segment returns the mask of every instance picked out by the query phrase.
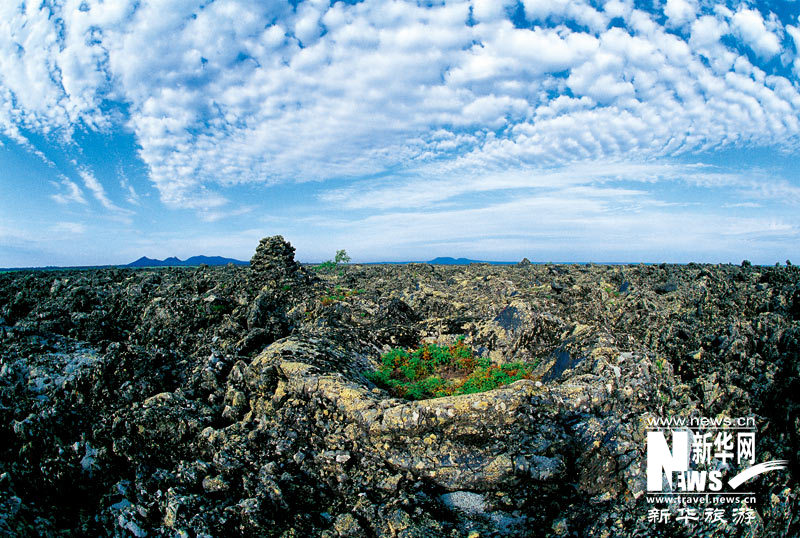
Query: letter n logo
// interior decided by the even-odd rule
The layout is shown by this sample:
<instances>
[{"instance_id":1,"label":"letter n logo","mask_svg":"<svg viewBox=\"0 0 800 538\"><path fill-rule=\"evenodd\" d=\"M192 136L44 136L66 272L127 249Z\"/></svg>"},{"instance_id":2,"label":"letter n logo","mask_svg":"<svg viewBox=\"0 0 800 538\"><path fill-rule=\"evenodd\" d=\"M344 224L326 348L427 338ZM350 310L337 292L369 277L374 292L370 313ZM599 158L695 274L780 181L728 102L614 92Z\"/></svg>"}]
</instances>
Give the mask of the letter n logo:
<instances>
[{"instance_id":1,"label":"letter n logo","mask_svg":"<svg viewBox=\"0 0 800 538\"><path fill-rule=\"evenodd\" d=\"M663 431L648 431L647 436L647 491L662 491L663 473L665 473L671 488L673 482L672 472L678 472L687 471L689 464L688 452L689 446L687 431L674 431L672 435L673 448L671 452Z\"/></svg>"}]
</instances>

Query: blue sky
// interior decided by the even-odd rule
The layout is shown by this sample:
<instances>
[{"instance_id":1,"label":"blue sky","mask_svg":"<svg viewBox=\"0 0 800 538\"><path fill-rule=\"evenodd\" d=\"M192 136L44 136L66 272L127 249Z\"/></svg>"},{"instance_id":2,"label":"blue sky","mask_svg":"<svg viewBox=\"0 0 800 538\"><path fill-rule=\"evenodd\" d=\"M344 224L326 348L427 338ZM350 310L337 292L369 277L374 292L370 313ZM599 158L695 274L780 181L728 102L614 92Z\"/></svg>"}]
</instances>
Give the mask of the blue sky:
<instances>
[{"instance_id":1,"label":"blue sky","mask_svg":"<svg viewBox=\"0 0 800 538\"><path fill-rule=\"evenodd\" d=\"M800 257L800 53L800 2L564 0L417 2L266 2L223 0L78 0L10 2L0 4L0 266L123 264L139 257L218 255L249 259L261 237L280 233L295 245L300 261L323 261L344 247L355 261L418 260L450 255L492 260L730 262L772 263Z\"/></svg>"}]
</instances>

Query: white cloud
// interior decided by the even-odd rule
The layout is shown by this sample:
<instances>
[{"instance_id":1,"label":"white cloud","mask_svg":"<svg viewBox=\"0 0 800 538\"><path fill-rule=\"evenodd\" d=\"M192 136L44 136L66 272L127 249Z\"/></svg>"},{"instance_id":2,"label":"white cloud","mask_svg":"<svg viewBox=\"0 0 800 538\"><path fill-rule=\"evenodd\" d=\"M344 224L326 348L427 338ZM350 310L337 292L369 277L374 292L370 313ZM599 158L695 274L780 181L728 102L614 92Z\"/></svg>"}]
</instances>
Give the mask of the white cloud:
<instances>
[{"instance_id":1,"label":"white cloud","mask_svg":"<svg viewBox=\"0 0 800 538\"><path fill-rule=\"evenodd\" d=\"M606 13L600 12L583 0L522 0L526 17L530 20L540 22L550 19L558 21L566 19L571 19L595 31L600 31L608 25L609 13L607 8Z\"/></svg>"},{"instance_id":2,"label":"white cloud","mask_svg":"<svg viewBox=\"0 0 800 538\"><path fill-rule=\"evenodd\" d=\"M87 203L82 191L78 185L65 177L62 177L60 183L53 183L60 191L50 197L60 204L65 205L71 202L86 205Z\"/></svg>"},{"instance_id":3,"label":"white cloud","mask_svg":"<svg viewBox=\"0 0 800 538\"><path fill-rule=\"evenodd\" d=\"M99 203L108 210L122 214L130 214L130 211L122 209L113 203L109 198L103 186L97 179L91 170L84 168L79 168L78 173L83 181L85 186L92 194Z\"/></svg>"},{"instance_id":4,"label":"white cloud","mask_svg":"<svg viewBox=\"0 0 800 538\"><path fill-rule=\"evenodd\" d=\"M475 0L472 2L473 6L473 17L480 22L494 22L505 17L505 10L514 3L510 0Z\"/></svg>"},{"instance_id":5,"label":"white cloud","mask_svg":"<svg viewBox=\"0 0 800 538\"><path fill-rule=\"evenodd\" d=\"M550 196L571 200L577 193L582 197L594 197L599 194L606 198L619 200L636 198L638 203L647 193L646 185L659 182L739 193L744 200L756 199L800 205L800 188L757 169L742 170L736 173L701 164L658 162L592 162L577 162L546 169L526 169L488 173L480 171L470 173L468 169L457 170L446 176L439 170L429 170L429 174L401 179L363 181L348 187L324 192L318 197L325 205L349 209L394 210L411 207L429 210L442 210L453 205L474 204L475 200L457 201L461 197L472 194L491 194L493 198L500 199L507 193L527 196L533 193L546 193ZM613 183L640 184L642 189L612 187ZM648 204L663 206L663 202L648 196Z\"/></svg>"},{"instance_id":6,"label":"white cloud","mask_svg":"<svg viewBox=\"0 0 800 538\"><path fill-rule=\"evenodd\" d=\"M730 32L730 28L726 21L712 15L705 15L695 20L691 26L691 36L689 42L690 46L700 55L708 60L715 75L721 75L728 71L737 59L738 54L725 47L720 41L722 37Z\"/></svg>"},{"instance_id":7,"label":"white cloud","mask_svg":"<svg viewBox=\"0 0 800 538\"><path fill-rule=\"evenodd\" d=\"M791 36L795 46L795 50L800 53L800 28L790 25L786 25L785 29Z\"/></svg>"},{"instance_id":8,"label":"white cloud","mask_svg":"<svg viewBox=\"0 0 800 538\"><path fill-rule=\"evenodd\" d=\"M667 17L671 25L680 26L694 20L698 6L694 0L667 0L664 8L664 12Z\"/></svg>"},{"instance_id":9,"label":"white cloud","mask_svg":"<svg viewBox=\"0 0 800 538\"><path fill-rule=\"evenodd\" d=\"M722 207L735 208L759 208L763 205L758 203L752 202L742 202L740 203L726 204Z\"/></svg>"},{"instance_id":10,"label":"white cloud","mask_svg":"<svg viewBox=\"0 0 800 538\"><path fill-rule=\"evenodd\" d=\"M699 18L692 23L690 44L696 48L713 46L717 46L721 37L728 32L728 25L723 21L710 15L706 15Z\"/></svg>"},{"instance_id":11,"label":"white cloud","mask_svg":"<svg viewBox=\"0 0 800 538\"><path fill-rule=\"evenodd\" d=\"M633 2L630 0L612 0L605 2L603 7L604 11L609 17L627 19L633 10Z\"/></svg>"},{"instance_id":12,"label":"white cloud","mask_svg":"<svg viewBox=\"0 0 800 538\"><path fill-rule=\"evenodd\" d=\"M201 210L199 214L202 220L206 222L216 222L225 219L248 214L253 212L257 208L253 206L245 206L235 209L227 208L224 210Z\"/></svg>"},{"instance_id":13,"label":"white cloud","mask_svg":"<svg viewBox=\"0 0 800 538\"><path fill-rule=\"evenodd\" d=\"M5 2L0 5L0 75L0 84L9 91L0 93L0 108L10 114L17 125L45 133L61 129L63 136L69 136L79 121L90 127L103 126L107 123L99 107L100 101L98 89L107 81L103 63L104 50L98 41L101 37L99 30L91 26L87 20L89 12L78 9L80 3L73 0L62 6L32 3L18 5L14 2ZM65 16L62 33L55 25L57 17Z\"/></svg>"},{"instance_id":14,"label":"white cloud","mask_svg":"<svg viewBox=\"0 0 800 538\"><path fill-rule=\"evenodd\" d=\"M123 172L120 172L120 186L126 193L126 200L129 204L137 206L141 204L140 197Z\"/></svg>"},{"instance_id":15,"label":"white cloud","mask_svg":"<svg viewBox=\"0 0 800 538\"><path fill-rule=\"evenodd\" d=\"M797 76L800 76L800 28L790 25L786 25L785 29L791 37L794 44L795 51L794 58L792 62L794 74Z\"/></svg>"},{"instance_id":16,"label":"white cloud","mask_svg":"<svg viewBox=\"0 0 800 538\"><path fill-rule=\"evenodd\" d=\"M51 225L50 231L59 234L79 235L83 234L87 231L87 227L83 223L67 222L59 222L52 226Z\"/></svg>"},{"instance_id":17,"label":"white cloud","mask_svg":"<svg viewBox=\"0 0 800 538\"><path fill-rule=\"evenodd\" d=\"M750 46L755 52L761 56L769 58L778 54L781 50L779 39L775 34L767 29L763 18L760 12L756 10L746 9L741 9L732 16L731 23L741 36Z\"/></svg>"}]
</instances>

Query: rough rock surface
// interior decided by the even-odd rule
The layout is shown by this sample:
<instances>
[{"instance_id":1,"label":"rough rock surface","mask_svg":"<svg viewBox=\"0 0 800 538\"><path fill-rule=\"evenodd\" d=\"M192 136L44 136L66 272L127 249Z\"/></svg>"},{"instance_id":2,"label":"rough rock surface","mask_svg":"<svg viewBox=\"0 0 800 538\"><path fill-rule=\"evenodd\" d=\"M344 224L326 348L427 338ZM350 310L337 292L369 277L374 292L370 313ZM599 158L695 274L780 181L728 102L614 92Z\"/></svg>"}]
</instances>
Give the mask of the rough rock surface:
<instances>
[{"instance_id":1,"label":"rough rock surface","mask_svg":"<svg viewBox=\"0 0 800 538\"><path fill-rule=\"evenodd\" d=\"M217 267L11 273L0 275L0 500L0 534L154 536L621 536L660 535L785 536L798 534L797 465L800 460L799 383L800 271L797 267L528 265L506 266L353 266L318 276L295 263L292 246L276 236L262 240L250 267ZM759 425L757 460L788 459L791 468L753 480L757 517L747 525L721 527L703 522L692 527L650 524L644 497L645 427L648 417L675 416L755 416ZM494 362L523 360L535 365L535 376L489 392L413 402L393 398L363 377L390 346L453 340L458 336Z\"/></svg>"}]
</instances>

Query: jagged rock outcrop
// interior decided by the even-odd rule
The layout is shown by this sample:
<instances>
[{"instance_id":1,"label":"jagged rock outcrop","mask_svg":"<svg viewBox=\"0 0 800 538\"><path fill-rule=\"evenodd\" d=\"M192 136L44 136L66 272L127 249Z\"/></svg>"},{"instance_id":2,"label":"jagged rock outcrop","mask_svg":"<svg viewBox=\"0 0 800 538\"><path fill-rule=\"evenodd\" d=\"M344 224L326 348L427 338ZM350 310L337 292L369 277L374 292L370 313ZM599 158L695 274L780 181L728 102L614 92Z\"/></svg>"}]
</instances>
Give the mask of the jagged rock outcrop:
<instances>
[{"instance_id":1,"label":"jagged rock outcrop","mask_svg":"<svg viewBox=\"0 0 800 538\"><path fill-rule=\"evenodd\" d=\"M295 248L280 235L263 238L260 242L250 262L250 266L253 273L258 277L265 280L279 281L294 277L300 270L300 265L294 260Z\"/></svg>"}]
</instances>

